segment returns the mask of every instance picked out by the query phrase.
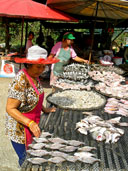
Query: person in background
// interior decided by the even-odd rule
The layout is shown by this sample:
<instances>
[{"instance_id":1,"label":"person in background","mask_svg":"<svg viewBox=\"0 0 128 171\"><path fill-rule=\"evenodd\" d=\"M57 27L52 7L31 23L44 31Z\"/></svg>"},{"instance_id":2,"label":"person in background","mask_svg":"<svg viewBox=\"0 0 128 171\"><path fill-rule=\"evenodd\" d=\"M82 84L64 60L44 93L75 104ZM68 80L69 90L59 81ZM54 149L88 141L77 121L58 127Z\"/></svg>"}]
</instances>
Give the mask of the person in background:
<instances>
[{"instance_id":1,"label":"person in background","mask_svg":"<svg viewBox=\"0 0 128 171\"><path fill-rule=\"evenodd\" d=\"M46 48L48 52L48 56L49 55L51 50L54 45L54 40L50 35L46 37L46 44L47 48Z\"/></svg>"},{"instance_id":2,"label":"person in background","mask_svg":"<svg viewBox=\"0 0 128 171\"><path fill-rule=\"evenodd\" d=\"M30 31L28 35L28 39L26 44L25 53L26 55L28 53L28 49L32 46L33 46L32 39L33 41L34 36L34 32Z\"/></svg>"},{"instance_id":3,"label":"person in background","mask_svg":"<svg viewBox=\"0 0 128 171\"><path fill-rule=\"evenodd\" d=\"M75 38L72 33L68 33L70 32L63 34L63 38L62 41L56 43L53 47L49 56L47 57L50 59L54 58L54 57L60 60L59 62L53 65L52 64L51 70L50 81L50 85L54 85L54 83L55 83L57 79L59 74L63 72L63 67L69 63L70 58L71 58L75 61L79 62L88 63L88 60L86 60L82 58L78 57L72 46L73 42L73 41Z\"/></svg>"},{"instance_id":4,"label":"person in background","mask_svg":"<svg viewBox=\"0 0 128 171\"><path fill-rule=\"evenodd\" d=\"M27 150L29 144L32 143L32 138L33 136L38 137L40 136L41 131L38 124L39 124L41 114L42 110L45 113L55 112L56 108L55 107L47 108L43 107L44 91L42 85L40 82L39 78L40 74L44 71L46 63L47 64L58 62L54 59L48 60L47 57L47 52L45 49L36 45L31 47L28 50L28 56L25 58L15 58L15 62L18 63L25 63L25 68L19 71L13 80L9 87L8 96L6 107L6 133L11 141L12 144L19 158L19 163L21 167L26 155L26 148Z\"/></svg>"},{"instance_id":5,"label":"person in background","mask_svg":"<svg viewBox=\"0 0 128 171\"><path fill-rule=\"evenodd\" d=\"M124 48L124 59L125 61L128 60L128 43Z\"/></svg>"},{"instance_id":6,"label":"person in background","mask_svg":"<svg viewBox=\"0 0 128 171\"><path fill-rule=\"evenodd\" d=\"M44 36L42 32L40 32L39 35L36 40L36 44L41 47L44 48L43 45L44 40Z\"/></svg>"}]
</instances>

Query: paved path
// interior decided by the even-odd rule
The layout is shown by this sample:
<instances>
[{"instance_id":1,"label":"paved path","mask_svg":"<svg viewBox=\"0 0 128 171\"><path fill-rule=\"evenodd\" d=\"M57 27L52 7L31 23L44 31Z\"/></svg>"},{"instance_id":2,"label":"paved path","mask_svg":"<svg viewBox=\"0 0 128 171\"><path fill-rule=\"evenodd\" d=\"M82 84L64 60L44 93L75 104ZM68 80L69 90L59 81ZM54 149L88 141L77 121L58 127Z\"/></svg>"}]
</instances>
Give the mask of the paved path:
<instances>
[{"instance_id":1,"label":"paved path","mask_svg":"<svg viewBox=\"0 0 128 171\"><path fill-rule=\"evenodd\" d=\"M9 139L8 138L5 134L5 108L7 99L8 87L8 86L12 79L8 78L0 78L0 171L19 171L20 169L18 167L18 158L14 150L13 149ZM45 94L45 96L51 92L51 88L48 88L49 86L48 87L48 82L45 82L46 86L47 88L44 88ZM46 101L44 101L44 106L46 103Z\"/></svg>"}]
</instances>

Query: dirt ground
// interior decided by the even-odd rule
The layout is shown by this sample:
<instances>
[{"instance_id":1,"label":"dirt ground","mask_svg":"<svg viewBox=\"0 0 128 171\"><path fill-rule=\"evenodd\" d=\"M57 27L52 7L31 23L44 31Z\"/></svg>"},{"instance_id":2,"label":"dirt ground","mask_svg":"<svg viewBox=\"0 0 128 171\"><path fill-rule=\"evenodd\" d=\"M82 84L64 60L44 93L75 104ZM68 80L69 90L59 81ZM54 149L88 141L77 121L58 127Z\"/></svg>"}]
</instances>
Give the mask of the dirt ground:
<instances>
[{"instance_id":1,"label":"dirt ground","mask_svg":"<svg viewBox=\"0 0 128 171\"><path fill-rule=\"evenodd\" d=\"M5 134L5 108L7 99L8 87L9 83L11 82L12 78L0 78L0 109L0 131L1 129L0 134L0 171L18 171L20 170L18 164L18 158L14 150L13 149L9 139L8 138ZM49 86L49 81L44 81L43 83L45 94L45 98L50 92L51 94L51 88ZM46 99L44 102L44 105L46 105Z\"/></svg>"}]
</instances>

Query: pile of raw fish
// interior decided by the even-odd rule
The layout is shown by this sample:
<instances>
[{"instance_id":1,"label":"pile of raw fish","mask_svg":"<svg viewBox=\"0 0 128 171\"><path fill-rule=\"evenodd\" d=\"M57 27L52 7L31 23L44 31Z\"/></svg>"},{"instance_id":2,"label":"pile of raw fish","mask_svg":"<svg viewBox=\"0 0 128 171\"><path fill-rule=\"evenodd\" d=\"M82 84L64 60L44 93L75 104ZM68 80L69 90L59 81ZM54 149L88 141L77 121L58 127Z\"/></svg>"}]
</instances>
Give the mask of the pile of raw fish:
<instances>
[{"instance_id":1,"label":"pile of raw fish","mask_svg":"<svg viewBox=\"0 0 128 171\"><path fill-rule=\"evenodd\" d=\"M115 66L103 66L100 64L93 64L91 65L90 66L90 70L93 71L98 71L102 72L105 71L110 72L114 72L120 75L124 74L126 72L124 71L120 68Z\"/></svg>"},{"instance_id":2,"label":"pile of raw fish","mask_svg":"<svg viewBox=\"0 0 128 171\"><path fill-rule=\"evenodd\" d=\"M55 86L63 89L63 83L65 87L65 89L87 89L87 88L92 86L92 82L89 83L87 87L85 85L88 83L89 79L88 80L89 76L88 77L89 66L86 64L82 64L74 63L69 65L68 65L64 67L64 69L63 73L62 73L57 77L59 77L58 79L54 85Z\"/></svg>"},{"instance_id":3,"label":"pile of raw fish","mask_svg":"<svg viewBox=\"0 0 128 171\"><path fill-rule=\"evenodd\" d=\"M126 99L128 99L128 95L127 97L128 91L128 85L122 85L121 82L126 80L125 79L125 78L115 73L109 72L104 72L106 71L101 72L97 71L91 71L93 72L89 72L90 77L95 80L97 81L101 81L99 83L95 85L96 90L101 92L103 94L108 96L115 97L121 99L121 98Z\"/></svg>"},{"instance_id":4,"label":"pile of raw fish","mask_svg":"<svg viewBox=\"0 0 128 171\"><path fill-rule=\"evenodd\" d=\"M107 85L114 83L115 83L115 86L119 84L117 83L121 83L120 82L125 80L125 78L124 77L113 72L106 71L108 72L104 71L100 72L101 71L91 71L87 73L89 74L89 76L94 80L103 82Z\"/></svg>"},{"instance_id":5,"label":"pile of raw fish","mask_svg":"<svg viewBox=\"0 0 128 171\"><path fill-rule=\"evenodd\" d=\"M128 100L126 100L120 99L120 100L113 98L109 98L107 101L107 102L104 109L105 111L106 112L110 114L116 114L128 117Z\"/></svg>"},{"instance_id":6,"label":"pile of raw fish","mask_svg":"<svg viewBox=\"0 0 128 171\"><path fill-rule=\"evenodd\" d=\"M48 97L47 100L56 105L63 108L76 109L96 109L102 107L106 102L105 98L96 92L92 91L88 91L84 90L81 91L77 90L66 90L64 91L55 93Z\"/></svg>"},{"instance_id":7,"label":"pile of raw fish","mask_svg":"<svg viewBox=\"0 0 128 171\"><path fill-rule=\"evenodd\" d=\"M119 128L117 128L113 125L115 124L119 124L121 117L117 117L109 120L103 120L101 117L93 115L94 116L89 116L81 120L80 122L76 123L76 128L81 134L88 135L86 134L91 133L92 136L95 140L100 141L104 141L105 139L105 143L116 143L119 139L124 133L124 130Z\"/></svg>"},{"instance_id":8,"label":"pile of raw fish","mask_svg":"<svg viewBox=\"0 0 128 171\"><path fill-rule=\"evenodd\" d=\"M47 162L48 163L61 164L61 163L66 161L76 163L74 162L79 161L85 163L92 164L95 162L100 161L99 159L95 158L97 156L89 151L96 150L96 148L95 147L85 146L84 147L85 143L79 141L73 140L65 140L58 137L54 138L53 135L48 132L42 132L40 138L34 138L35 144L30 144L29 147L31 149L27 150L27 153L31 155L32 157L27 159L27 161L31 162L33 164L38 164L40 165Z\"/></svg>"},{"instance_id":9,"label":"pile of raw fish","mask_svg":"<svg viewBox=\"0 0 128 171\"><path fill-rule=\"evenodd\" d=\"M70 80L67 81L66 79L60 79L62 78L58 79L54 85L55 87L60 88L63 90L70 89L86 90L90 91L94 86L94 84L92 80L89 80L85 85L81 84L77 84L77 82L74 82Z\"/></svg>"}]
</instances>

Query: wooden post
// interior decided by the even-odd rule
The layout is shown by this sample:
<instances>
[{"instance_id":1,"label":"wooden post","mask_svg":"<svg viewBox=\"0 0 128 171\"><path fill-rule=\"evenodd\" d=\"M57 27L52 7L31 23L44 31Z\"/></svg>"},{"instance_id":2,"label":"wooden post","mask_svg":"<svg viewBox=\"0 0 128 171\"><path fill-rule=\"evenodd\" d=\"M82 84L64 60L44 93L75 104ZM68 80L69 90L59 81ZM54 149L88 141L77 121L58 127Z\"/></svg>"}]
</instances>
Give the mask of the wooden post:
<instances>
[{"instance_id":1,"label":"wooden post","mask_svg":"<svg viewBox=\"0 0 128 171\"><path fill-rule=\"evenodd\" d=\"M26 45L28 34L28 21L26 21L26 25L25 36L25 47Z\"/></svg>"},{"instance_id":2,"label":"wooden post","mask_svg":"<svg viewBox=\"0 0 128 171\"><path fill-rule=\"evenodd\" d=\"M95 19L93 28L91 38L92 39L91 43L91 47L89 55L89 65L91 62L92 52L94 41L94 32L96 24L96 19L98 11L98 8L99 2L97 2L96 9Z\"/></svg>"},{"instance_id":3,"label":"wooden post","mask_svg":"<svg viewBox=\"0 0 128 171\"><path fill-rule=\"evenodd\" d=\"M20 56L22 56L22 52L23 40L23 34L24 22L24 17L22 20L22 24L21 37L21 43L20 52ZM21 68L21 63L19 68L20 70Z\"/></svg>"},{"instance_id":4,"label":"wooden post","mask_svg":"<svg viewBox=\"0 0 128 171\"><path fill-rule=\"evenodd\" d=\"M6 51L5 52L6 54L9 53L10 48L9 43L10 36L9 33L9 22L7 17L5 20L5 25L6 35L5 40L6 46L5 44Z\"/></svg>"},{"instance_id":5,"label":"wooden post","mask_svg":"<svg viewBox=\"0 0 128 171\"><path fill-rule=\"evenodd\" d=\"M20 53L20 57L22 55L22 51L23 41L23 34L24 22L24 17L22 20L22 24L21 37L21 42Z\"/></svg>"}]
</instances>

